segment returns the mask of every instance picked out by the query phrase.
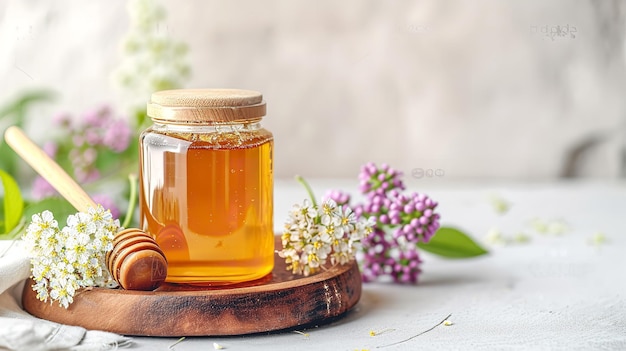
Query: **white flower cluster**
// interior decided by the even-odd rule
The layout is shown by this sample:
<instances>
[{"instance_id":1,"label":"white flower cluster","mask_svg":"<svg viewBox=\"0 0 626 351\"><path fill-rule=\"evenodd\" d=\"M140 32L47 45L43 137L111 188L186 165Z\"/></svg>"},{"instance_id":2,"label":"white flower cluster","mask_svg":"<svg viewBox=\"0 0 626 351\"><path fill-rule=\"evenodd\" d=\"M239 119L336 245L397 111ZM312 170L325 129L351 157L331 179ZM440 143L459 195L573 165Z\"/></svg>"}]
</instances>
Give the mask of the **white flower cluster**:
<instances>
[{"instance_id":1,"label":"white flower cluster","mask_svg":"<svg viewBox=\"0 0 626 351\"><path fill-rule=\"evenodd\" d=\"M306 199L302 205L295 205L285 225L285 231L282 237L283 249L277 253L280 257L285 258L288 268L295 274L302 274L306 276L315 273L326 264L329 257L331 265L344 264L354 258L361 240L371 232L375 222L374 218L357 220L355 215L349 207L343 208L330 199L323 202L319 207L311 204Z\"/></svg>"},{"instance_id":2,"label":"white flower cluster","mask_svg":"<svg viewBox=\"0 0 626 351\"><path fill-rule=\"evenodd\" d=\"M167 24L165 8L155 0L133 0L128 2L128 10L130 18L130 28L122 42L124 55L120 65L115 73L117 80L126 92L125 96L133 106L145 106L145 97L156 91L172 89L182 86L190 75L191 70L187 58L188 47L185 43L175 40L172 30Z\"/></svg>"},{"instance_id":3,"label":"white flower cluster","mask_svg":"<svg viewBox=\"0 0 626 351\"><path fill-rule=\"evenodd\" d=\"M106 267L105 260L106 253L113 249L113 239L119 228L119 220L114 220L109 210L105 210L102 206L89 209L88 213L80 212L69 216L65 227L60 229L52 213L46 210L40 214L33 215L32 220L22 238L31 257L32 271L32 277L36 283L32 286L40 301L57 300L65 309L72 303L76 290L82 287L103 286L112 287L116 285Z\"/></svg>"}]
</instances>

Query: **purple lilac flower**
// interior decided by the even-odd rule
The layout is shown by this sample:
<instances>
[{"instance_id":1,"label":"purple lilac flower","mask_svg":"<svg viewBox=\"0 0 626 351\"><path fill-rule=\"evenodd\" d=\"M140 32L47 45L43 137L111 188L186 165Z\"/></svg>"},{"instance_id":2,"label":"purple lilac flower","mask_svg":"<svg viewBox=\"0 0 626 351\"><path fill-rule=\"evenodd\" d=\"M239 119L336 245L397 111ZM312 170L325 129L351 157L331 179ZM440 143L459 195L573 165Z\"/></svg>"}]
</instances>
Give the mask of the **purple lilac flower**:
<instances>
[{"instance_id":1,"label":"purple lilac flower","mask_svg":"<svg viewBox=\"0 0 626 351\"><path fill-rule=\"evenodd\" d=\"M353 211L357 217L376 217L376 225L373 232L362 241L362 253L360 262L364 281L372 281L381 276L391 276L397 283L416 283L421 271L419 267L422 262L418 255L417 242L428 242L439 228L440 215L434 212L438 204L424 194L417 193L405 194L401 192L405 188L401 179L402 173L395 170L384 164L379 168L374 163L369 163L363 166L359 176L361 192L366 196L365 202L352 206ZM328 193L328 197L347 206L350 200L349 195L336 191Z\"/></svg>"},{"instance_id":2,"label":"purple lilac flower","mask_svg":"<svg viewBox=\"0 0 626 351\"><path fill-rule=\"evenodd\" d=\"M368 255L364 256L361 267L362 271L362 278L364 282L371 282L386 275L391 276L395 283L413 284L417 283L421 272L420 265L422 262L415 248L409 248L405 253L396 247L385 254L381 255Z\"/></svg>"},{"instance_id":3,"label":"purple lilac flower","mask_svg":"<svg viewBox=\"0 0 626 351\"><path fill-rule=\"evenodd\" d=\"M96 146L102 144L103 140L103 139L97 129L85 129L84 134L80 136L80 143L75 143L76 145L80 145L84 143L85 142L90 146Z\"/></svg>"},{"instance_id":4,"label":"purple lilac flower","mask_svg":"<svg viewBox=\"0 0 626 351\"><path fill-rule=\"evenodd\" d=\"M81 120L77 123L72 123L69 115L62 114L55 117L55 123L63 127L69 132L65 139L69 141L70 147L67 155L71 163L74 176L79 182L91 182L100 178L100 174L96 164L100 150L107 149L117 153L121 153L129 147L132 134L131 128L125 120L115 118L111 108L105 105L88 111L81 115Z\"/></svg>"},{"instance_id":5,"label":"purple lilac flower","mask_svg":"<svg viewBox=\"0 0 626 351\"><path fill-rule=\"evenodd\" d=\"M368 282L373 281L382 276L390 275L396 283L417 283L419 274L421 273L419 266L422 262L415 246L401 247L393 240L389 241L389 237L382 229L375 229L363 242L364 253L361 266L363 281Z\"/></svg>"},{"instance_id":6,"label":"purple lilac flower","mask_svg":"<svg viewBox=\"0 0 626 351\"><path fill-rule=\"evenodd\" d=\"M401 179L402 173L390 167L386 164L382 164L379 169L374 163L370 162L363 166L359 175L360 184L359 188L362 193L369 196L382 195L394 189L398 189L402 190L405 188Z\"/></svg>"},{"instance_id":7,"label":"purple lilac flower","mask_svg":"<svg viewBox=\"0 0 626 351\"><path fill-rule=\"evenodd\" d=\"M394 233L395 240L401 239L411 243L424 242L428 242L430 239L439 228L439 214L434 213L437 203L424 194L414 193L407 196L394 189L383 195L376 194L369 197L364 204L358 205L354 207L355 216L374 216L377 220L377 225L384 228L386 227L390 229L395 228Z\"/></svg>"},{"instance_id":8,"label":"purple lilac flower","mask_svg":"<svg viewBox=\"0 0 626 351\"><path fill-rule=\"evenodd\" d=\"M424 194L413 193L408 196L392 191L391 195L392 199L388 212L389 222L394 225L398 226L393 235L396 240L402 238L411 243L416 243L419 241L428 242L438 229L440 215L433 212L438 203L432 200Z\"/></svg>"},{"instance_id":9,"label":"purple lilac flower","mask_svg":"<svg viewBox=\"0 0 626 351\"><path fill-rule=\"evenodd\" d=\"M34 180L32 184L31 194L34 199L38 200L55 195L56 191L45 179L38 175Z\"/></svg>"},{"instance_id":10,"label":"purple lilac flower","mask_svg":"<svg viewBox=\"0 0 626 351\"><path fill-rule=\"evenodd\" d=\"M115 120L108 126L103 137L103 144L108 147L112 150L116 152L122 152L128 148L130 141L131 135L131 131L128 125L125 121L121 120Z\"/></svg>"},{"instance_id":11,"label":"purple lilac flower","mask_svg":"<svg viewBox=\"0 0 626 351\"><path fill-rule=\"evenodd\" d=\"M407 247L405 251L399 251L399 257L393 265L391 275L396 283L410 283L414 284L418 282L418 277L421 272L419 266L422 262L419 256L416 248L414 246L410 247Z\"/></svg>"},{"instance_id":12,"label":"purple lilac flower","mask_svg":"<svg viewBox=\"0 0 626 351\"><path fill-rule=\"evenodd\" d=\"M387 213L392 201L386 194L373 194L367 198L366 202L362 204L355 206L354 211L357 216L365 215L369 217L370 216L375 216L380 224L390 224L389 217Z\"/></svg>"},{"instance_id":13,"label":"purple lilac flower","mask_svg":"<svg viewBox=\"0 0 626 351\"><path fill-rule=\"evenodd\" d=\"M78 148L87 147L96 147L103 146L108 148L115 152L123 152L128 148L130 141L132 132L130 127L124 119L116 119L113 114L111 108L107 106L102 106L96 109L88 111L81 116L80 124L76 126L71 126L70 118L65 115L61 115L55 119L56 123L67 127L70 131L72 143Z\"/></svg>"},{"instance_id":14,"label":"purple lilac flower","mask_svg":"<svg viewBox=\"0 0 626 351\"><path fill-rule=\"evenodd\" d=\"M82 120L87 128L92 128L97 129L106 128L107 126L113 118L111 107L104 105L96 109L85 112L82 116Z\"/></svg>"},{"instance_id":15,"label":"purple lilac flower","mask_svg":"<svg viewBox=\"0 0 626 351\"><path fill-rule=\"evenodd\" d=\"M387 240L386 234L382 229L377 228L372 233L362 240L363 256L361 267L363 281L368 282L376 280L379 277L387 274L385 268L388 264L393 264L393 259L389 260L388 254L393 245L393 243Z\"/></svg>"}]
</instances>

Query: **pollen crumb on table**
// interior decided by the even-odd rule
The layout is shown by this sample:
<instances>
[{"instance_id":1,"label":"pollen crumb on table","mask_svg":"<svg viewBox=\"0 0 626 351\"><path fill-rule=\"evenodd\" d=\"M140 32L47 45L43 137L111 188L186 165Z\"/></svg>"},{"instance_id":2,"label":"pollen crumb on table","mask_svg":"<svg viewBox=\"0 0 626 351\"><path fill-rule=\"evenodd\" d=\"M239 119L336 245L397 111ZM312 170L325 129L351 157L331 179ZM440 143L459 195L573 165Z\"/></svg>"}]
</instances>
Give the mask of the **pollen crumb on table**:
<instances>
[{"instance_id":1,"label":"pollen crumb on table","mask_svg":"<svg viewBox=\"0 0 626 351\"><path fill-rule=\"evenodd\" d=\"M386 329L379 331L370 330L369 333L369 335L373 337L376 336L380 335L384 333L390 332L395 330L396 329L389 328L387 329Z\"/></svg>"},{"instance_id":2,"label":"pollen crumb on table","mask_svg":"<svg viewBox=\"0 0 626 351\"><path fill-rule=\"evenodd\" d=\"M310 335L310 334L300 331L296 330L292 331L297 334L301 335L305 337L309 337Z\"/></svg>"}]
</instances>

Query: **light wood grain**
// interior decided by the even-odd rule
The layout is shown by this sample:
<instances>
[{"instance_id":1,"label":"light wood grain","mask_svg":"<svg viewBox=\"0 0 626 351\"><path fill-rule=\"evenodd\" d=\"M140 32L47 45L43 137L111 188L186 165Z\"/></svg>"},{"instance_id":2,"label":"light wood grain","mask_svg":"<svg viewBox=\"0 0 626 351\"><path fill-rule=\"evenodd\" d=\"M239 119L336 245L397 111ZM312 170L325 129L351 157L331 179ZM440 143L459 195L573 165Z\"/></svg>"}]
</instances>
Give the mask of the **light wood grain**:
<instances>
[{"instance_id":1,"label":"light wood grain","mask_svg":"<svg viewBox=\"0 0 626 351\"><path fill-rule=\"evenodd\" d=\"M23 305L26 310L37 317L65 324L76 325L91 329L104 330L129 335L160 336L202 336L235 335L272 331L312 324L320 324L331 321L344 314L357 303L361 295L361 276L357 265L354 261L346 265L333 267L310 277L295 276L285 269L285 261L276 255L276 264L273 273L260 280L228 286L200 286L164 284L154 292L131 291L116 289L95 288L88 291L79 291L67 310L53 303L39 301L30 286L33 282L27 282L23 294ZM280 245L280 237L276 236L276 247Z\"/></svg>"},{"instance_id":2,"label":"light wood grain","mask_svg":"<svg viewBox=\"0 0 626 351\"><path fill-rule=\"evenodd\" d=\"M147 115L155 121L159 121L167 123L198 123L202 124L225 123L246 123L259 120L266 115L266 105L260 92L236 89L176 89L156 92L152 94L151 100L147 106Z\"/></svg>"},{"instance_id":3,"label":"light wood grain","mask_svg":"<svg viewBox=\"0 0 626 351\"><path fill-rule=\"evenodd\" d=\"M5 132L4 136L7 143L11 148L41 176L45 179L66 199L79 211L86 211L91 207L96 207L95 203L83 189L53 160L38 146L32 140L27 137L21 129L15 126L11 126Z\"/></svg>"}]
</instances>

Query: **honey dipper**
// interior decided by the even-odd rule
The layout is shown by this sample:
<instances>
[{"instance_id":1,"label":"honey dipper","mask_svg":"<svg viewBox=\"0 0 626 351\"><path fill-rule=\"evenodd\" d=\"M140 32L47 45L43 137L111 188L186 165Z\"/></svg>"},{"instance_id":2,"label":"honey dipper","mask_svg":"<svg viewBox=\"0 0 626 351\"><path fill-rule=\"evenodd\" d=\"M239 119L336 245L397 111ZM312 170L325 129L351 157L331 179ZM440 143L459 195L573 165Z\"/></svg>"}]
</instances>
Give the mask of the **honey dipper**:
<instances>
[{"instance_id":1,"label":"honey dipper","mask_svg":"<svg viewBox=\"0 0 626 351\"><path fill-rule=\"evenodd\" d=\"M123 230L116 234L113 243L114 247L112 251L107 254L106 259L107 266L113 277L125 290L154 290L165 280L167 273L167 262L165 256L153 238L139 229L132 228ZM97 206L85 191L53 160L39 147L23 133L19 127L11 126L6 131L4 136L8 145L41 176L45 179L67 200L79 211L85 212L90 208Z\"/></svg>"}]
</instances>

